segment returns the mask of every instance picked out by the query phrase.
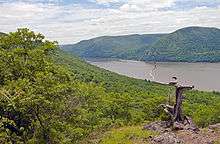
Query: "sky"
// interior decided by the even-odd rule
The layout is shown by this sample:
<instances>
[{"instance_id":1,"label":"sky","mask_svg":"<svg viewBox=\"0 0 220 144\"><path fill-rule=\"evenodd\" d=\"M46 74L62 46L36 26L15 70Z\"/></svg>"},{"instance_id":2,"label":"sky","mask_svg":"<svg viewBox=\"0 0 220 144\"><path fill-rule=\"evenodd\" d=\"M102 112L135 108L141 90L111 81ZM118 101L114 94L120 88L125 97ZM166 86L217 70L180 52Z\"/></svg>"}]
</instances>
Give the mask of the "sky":
<instances>
[{"instance_id":1,"label":"sky","mask_svg":"<svg viewBox=\"0 0 220 144\"><path fill-rule=\"evenodd\" d=\"M118 35L137 34L160 33L165 33L172 32L178 29L189 26L196 26L215 27L220 28L220 0L0 0L0 32L7 32L16 31L17 28L22 28L26 27L34 31L42 33L50 40L55 40L62 44L71 44L83 40L106 35Z\"/></svg>"}]
</instances>

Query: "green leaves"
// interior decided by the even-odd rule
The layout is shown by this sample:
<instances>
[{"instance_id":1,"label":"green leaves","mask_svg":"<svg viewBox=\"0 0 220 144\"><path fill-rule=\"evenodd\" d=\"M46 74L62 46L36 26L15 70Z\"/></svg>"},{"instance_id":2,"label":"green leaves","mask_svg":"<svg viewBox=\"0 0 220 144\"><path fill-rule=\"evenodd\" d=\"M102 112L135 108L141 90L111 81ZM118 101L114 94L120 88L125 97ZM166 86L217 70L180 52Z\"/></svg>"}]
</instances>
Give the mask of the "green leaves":
<instances>
[{"instance_id":1,"label":"green leaves","mask_svg":"<svg viewBox=\"0 0 220 144\"><path fill-rule=\"evenodd\" d=\"M0 142L15 143L78 143L90 133L98 129L106 129L113 126L120 126L137 124L146 121L151 121L159 118L161 113L158 108L158 105L166 102L167 98L171 91L171 88L167 86L140 80L133 79L103 70L88 64L76 57L69 56L57 49L57 43L45 40L41 34L37 34L27 29L20 29L16 32L0 37L0 135ZM208 93L195 91L187 94L187 98L184 104L186 105L185 112L193 117L200 126L205 126L211 123L220 122L219 115L220 115L219 106L220 101L219 97L219 93ZM207 121L203 121L208 117Z\"/></svg>"},{"instance_id":2,"label":"green leaves","mask_svg":"<svg viewBox=\"0 0 220 144\"><path fill-rule=\"evenodd\" d=\"M15 134L17 141L27 141L37 135L36 133L42 130L48 133L42 135L49 135L46 137L42 137L45 142L49 140L51 122L55 117L59 118L61 116L59 112L62 107L60 107L63 99L61 94L69 89L70 78L67 71L64 70L60 67L54 64L51 55L57 47L56 42L51 42L44 40L44 36L40 34L36 34L28 29L18 29L18 31L0 38L0 75L1 81L0 85L1 91L1 98L0 105L2 109L1 116L5 121L0 121L2 123L4 130L8 131L9 130L11 134ZM13 122L13 125L12 125L8 122ZM27 122L28 123L20 124L23 122ZM7 125L11 125L12 129Z\"/></svg>"}]
</instances>

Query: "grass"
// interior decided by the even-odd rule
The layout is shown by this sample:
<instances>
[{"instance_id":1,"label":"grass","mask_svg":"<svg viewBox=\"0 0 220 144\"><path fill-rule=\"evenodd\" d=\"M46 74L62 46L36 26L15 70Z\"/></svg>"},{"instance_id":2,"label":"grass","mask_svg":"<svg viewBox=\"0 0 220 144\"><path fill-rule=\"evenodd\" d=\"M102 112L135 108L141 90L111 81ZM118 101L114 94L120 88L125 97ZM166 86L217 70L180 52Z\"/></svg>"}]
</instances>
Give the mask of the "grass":
<instances>
[{"instance_id":1,"label":"grass","mask_svg":"<svg viewBox=\"0 0 220 144\"><path fill-rule=\"evenodd\" d=\"M150 131L144 130L143 131L142 126L126 126L128 127L118 128L114 128L104 134L104 137L102 139L101 144L146 144L150 143L148 141L149 138L156 135L157 133Z\"/></svg>"}]
</instances>

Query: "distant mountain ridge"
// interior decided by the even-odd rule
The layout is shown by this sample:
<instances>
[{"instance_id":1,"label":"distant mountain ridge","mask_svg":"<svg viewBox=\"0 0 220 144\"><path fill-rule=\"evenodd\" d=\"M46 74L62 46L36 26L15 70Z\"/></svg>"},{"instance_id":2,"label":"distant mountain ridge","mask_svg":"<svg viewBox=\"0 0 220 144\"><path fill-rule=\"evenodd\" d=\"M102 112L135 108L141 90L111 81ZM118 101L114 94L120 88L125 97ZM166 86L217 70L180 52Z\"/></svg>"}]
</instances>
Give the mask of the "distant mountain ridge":
<instances>
[{"instance_id":1,"label":"distant mountain ridge","mask_svg":"<svg viewBox=\"0 0 220 144\"><path fill-rule=\"evenodd\" d=\"M72 45L65 45L61 47L66 51L77 54L81 57L90 58L123 58L127 59L128 57L133 58L139 49L144 48L148 45L149 45L160 39L161 37L167 35L165 34L148 34L140 35L136 34L136 35L113 36L107 36L99 37L88 40L84 40L76 44Z\"/></svg>"},{"instance_id":2,"label":"distant mountain ridge","mask_svg":"<svg viewBox=\"0 0 220 144\"><path fill-rule=\"evenodd\" d=\"M138 35L116 36L111 36L100 37L80 42L76 44L72 45L67 45L61 46L64 50L75 54L85 58L113 58L128 59L150 61L167 61L200 62L220 62L220 29L215 28L203 27L187 27L178 30L169 34L152 34Z\"/></svg>"},{"instance_id":3,"label":"distant mountain ridge","mask_svg":"<svg viewBox=\"0 0 220 144\"><path fill-rule=\"evenodd\" d=\"M220 29L215 28L199 27L188 27L176 31L163 37L155 43L149 47L148 46L150 52L154 54L152 56L144 57L144 60L169 61L174 61L195 62L219 62L220 60Z\"/></svg>"}]
</instances>

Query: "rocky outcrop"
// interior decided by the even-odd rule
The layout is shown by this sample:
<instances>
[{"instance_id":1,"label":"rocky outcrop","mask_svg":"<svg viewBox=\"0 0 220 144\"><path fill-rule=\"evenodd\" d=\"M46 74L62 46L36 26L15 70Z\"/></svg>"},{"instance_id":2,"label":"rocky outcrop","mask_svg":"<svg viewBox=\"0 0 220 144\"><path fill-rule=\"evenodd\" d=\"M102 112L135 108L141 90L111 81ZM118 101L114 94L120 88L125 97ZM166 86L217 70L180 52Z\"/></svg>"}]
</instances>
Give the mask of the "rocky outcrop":
<instances>
[{"instance_id":1,"label":"rocky outcrop","mask_svg":"<svg viewBox=\"0 0 220 144\"><path fill-rule=\"evenodd\" d=\"M211 144L220 143L220 124L211 125L207 128L203 129L193 129L194 127L189 125L185 125L181 123L177 123L172 126L171 128L169 122L163 121L158 121L156 122L155 122L145 125L143 129L146 130L154 131L158 133L159 134L149 139L150 143L155 144Z\"/></svg>"},{"instance_id":2,"label":"rocky outcrop","mask_svg":"<svg viewBox=\"0 0 220 144\"><path fill-rule=\"evenodd\" d=\"M176 136L177 135L171 132L167 132L165 133L164 133L151 139L151 143L154 144L183 144L183 141L182 141Z\"/></svg>"},{"instance_id":3,"label":"rocky outcrop","mask_svg":"<svg viewBox=\"0 0 220 144\"><path fill-rule=\"evenodd\" d=\"M155 131L161 133L171 131L170 127L170 123L166 121L158 121L151 123L144 126L143 128L144 130L148 130Z\"/></svg>"}]
</instances>

